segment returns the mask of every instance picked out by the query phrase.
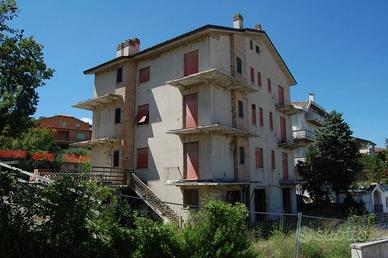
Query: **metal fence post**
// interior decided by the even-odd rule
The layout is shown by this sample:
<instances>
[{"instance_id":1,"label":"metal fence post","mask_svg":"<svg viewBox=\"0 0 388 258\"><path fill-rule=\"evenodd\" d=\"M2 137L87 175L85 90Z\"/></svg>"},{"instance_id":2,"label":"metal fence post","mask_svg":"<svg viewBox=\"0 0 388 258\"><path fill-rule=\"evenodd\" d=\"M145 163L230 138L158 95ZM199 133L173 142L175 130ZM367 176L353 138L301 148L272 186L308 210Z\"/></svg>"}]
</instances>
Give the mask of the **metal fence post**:
<instances>
[{"instance_id":1,"label":"metal fence post","mask_svg":"<svg viewBox=\"0 0 388 258\"><path fill-rule=\"evenodd\" d=\"M300 211L298 214L297 221L296 236L295 243L295 247L294 258L299 258L300 239L301 227L302 214Z\"/></svg>"}]
</instances>

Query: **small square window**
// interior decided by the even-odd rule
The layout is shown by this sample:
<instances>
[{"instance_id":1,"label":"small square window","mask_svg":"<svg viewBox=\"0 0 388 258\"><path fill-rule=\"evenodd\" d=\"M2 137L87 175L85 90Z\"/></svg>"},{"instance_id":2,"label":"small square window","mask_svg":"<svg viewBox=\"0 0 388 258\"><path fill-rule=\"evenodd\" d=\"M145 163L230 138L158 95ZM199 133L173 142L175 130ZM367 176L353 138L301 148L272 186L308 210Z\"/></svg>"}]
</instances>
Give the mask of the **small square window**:
<instances>
[{"instance_id":1,"label":"small square window","mask_svg":"<svg viewBox=\"0 0 388 258\"><path fill-rule=\"evenodd\" d=\"M139 83L141 83L146 82L150 80L150 67L146 67L139 70Z\"/></svg>"},{"instance_id":2,"label":"small square window","mask_svg":"<svg viewBox=\"0 0 388 258\"><path fill-rule=\"evenodd\" d=\"M117 70L116 77L116 83L118 83L122 82L123 70L122 66L121 68L120 66Z\"/></svg>"},{"instance_id":3,"label":"small square window","mask_svg":"<svg viewBox=\"0 0 388 258\"><path fill-rule=\"evenodd\" d=\"M242 74L242 62L240 58L238 56L236 59L236 69L238 74Z\"/></svg>"},{"instance_id":4,"label":"small square window","mask_svg":"<svg viewBox=\"0 0 388 258\"><path fill-rule=\"evenodd\" d=\"M245 151L244 147L239 147L239 163L241 164L245 164Z\"/></svg>"},{"instance_id":5,"label":"small square window","mask_svg":"<svg viewBox=\"0 0 388 258\"><path fill-rule=\"evenodd\" d=\"M242 118L243 116L244 118L243 103L242 101L238 101L238 116Z\"/></svg>"},{"instance_id":6,"label":"small square window","mask_svg":"<svg viewBox=\"0 0 388 258\"><path fill-rule=\"evenodd\" d=\"M115 111L115 124L117 124L121 122L121 110L120 108L116 108Z\"/></svg>"},{"instance_id":7,"label":"small square window","mask_svg":"<svg viewBox=\"0 0 388 258\"><path fill-rule=\"evenodd\" d=\"M113 167L118 167L119 165L119 159L120 153L117 149L115 152L114 150L113 157Z\"/></svg>"}]
</instances>

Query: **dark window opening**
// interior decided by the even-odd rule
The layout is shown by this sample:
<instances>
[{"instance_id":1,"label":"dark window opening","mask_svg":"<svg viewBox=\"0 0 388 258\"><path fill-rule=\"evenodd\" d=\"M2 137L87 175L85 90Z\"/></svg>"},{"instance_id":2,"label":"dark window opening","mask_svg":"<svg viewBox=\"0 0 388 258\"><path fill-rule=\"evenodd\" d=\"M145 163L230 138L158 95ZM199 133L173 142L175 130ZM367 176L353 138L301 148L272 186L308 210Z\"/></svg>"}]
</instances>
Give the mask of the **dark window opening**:
<instances>
[{"instance_id":1,"label":"dark window opening","mask_svg":"<svg viewBox=\"0 0 388 258\"><path fill-rule=\"evenodd\" d=\"M135 123L137 123L139 125L144 124L148 124L149 122L149 106L147 103L146 105L138 106L138 110L135 119Z\"/></svg>"},{"instance_id":2,"label":"dark window opening","mask_svg":"<svg viewBox=\"0 0 388 258\"><path fill-rule=\"evenodd\" d=\"M260 47L256 45L256 52L259 53L260 53Z\"/></svg>"},{"instance_id":3,"label":"dark window opening","mask_svg":"<svg viewBox=\"0 0 388 258\"><path fill-rule=\"evenodd\" d=\"M238 56L236 59L237 72L238 74L242 74L242 63L240 58Z\"/></svg>"},{"instance_id":4,"label":"dark window opening","mask_svg":"<svg viewBox=\"0 0 388 258\"><path fill-rule=\"evenodd\" d=\"M113 167L118 167L119 165L119 159L120 153L117 149L117 151L114 151L113 156Z\"/></svg>"},{"instance_id":5,"label":"dark window opening","mask_svg":"<svg viewBox=\"0 0 388 258\"><path fill-rule=\"evenodd\" d=\"M123 71L122 67L119 67L117 70L116 79L116 83L118 83L122 82Z\"/></svg>"},{"instance_id":6,"label":"dark window opening","mask_svg":"<svg viewBox=\"0 0 388 258\"><path fill-rule=\"evenodd\" d=\"M282 193L283 207L283 212L287 213L291 213L291 199L290 190L291 189L286 188L282 189Z\"/></svg>"},{"instance_id":7,"label":"dark window opening","mask_svg":"<svg viewBox=\"0 0 388 258\"><path fill-rule=\"evenodd\" d=\"M250 42L250 49L253 50L253 43L251 39Z\"/></svg>"},{"instance_id":8,"label":"dark window opening","mask_svg":"<svg viewBox=\"0 0 388 258\"><path fill-rule=\"evenodd\" d=\"M243 106L243 102L242 101L238 101L238 116L240 117L244 117Z\"/></svg>"},{"instance_id":9,"label":"dark window opening","mask_svg":"<svg viewBox=\"0 0 388 258\"><path fill-rule=\"evenodd\" d=\"M194 208L198 208L199 206L199 191L196 189L185 189L183 193L183 203L185 207Z\"/></svg>"},{"instance_id":10,"label":"dark window opening","mask_svg":"<svg viewBox=\"0 0 388 258\"><path fill-rule=\"evenodd\" d=\"M120 108L116 108L115 111L115 122L116 124L121 122L121 110Z\"/></svg>"},{"instance_id":11,"label":"dark window opening","mask_svg":"<svg viewBox=\"0 0 388 258\"><path fill-rule=\"evenodd\" d=\"M242 202L241 201L241 192L239 191L227 191L226 196L226 201L230 203Z\"/></svg>"},{"instance_id":12,"label":"dark window opening","mask_svg":"<svg viewBox=\"0 0 388 258\"><path fill-rule=\"evenodd\" d=\"M239 158L240 164L245 164L245 151L244 147L240 147L239 150Z\"/></svg>"}]
</instances>

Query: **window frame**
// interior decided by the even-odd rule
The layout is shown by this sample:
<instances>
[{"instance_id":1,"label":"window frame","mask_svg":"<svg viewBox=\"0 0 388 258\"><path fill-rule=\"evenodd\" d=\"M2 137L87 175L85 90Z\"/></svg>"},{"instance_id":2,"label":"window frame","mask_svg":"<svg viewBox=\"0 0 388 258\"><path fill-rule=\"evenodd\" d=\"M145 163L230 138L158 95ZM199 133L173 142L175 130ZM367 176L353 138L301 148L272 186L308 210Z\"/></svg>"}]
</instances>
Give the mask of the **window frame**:
<instances>
[{"instance_id":1,"label":"window frame","mask_svg":"<svg viewBox=\"0 0 388 258\"><path fill-rule=\"evenodd\" d=\"M240 74L241 76L242 72L242 62L241 58L237 57L236 58L236 70L237 74Z\"/></svg>"},{"instance_id":2,"label":"window frame","mask_svg":"<svg viewBox=\"0 0 388 258\"><path fill-rule=\"evenodd\" d=\"M122 67L118 67L116 71L116 84L123 82L123 67L121 66Z\"/></svg>"},{"instance_id":3,"label":"window frame","mask_svg":"<svg viewBox=\"0 0 388 258\"><path fill-rule=\"evenodd\" d=\"M255 74L254 69L251 65L250 70L250 82L254 84L255 82Z\"/></svg>"},{"instance_id":4,"label":"window frame","mask_svg":"<svg viewBox=\"0 0 388 258\"><path fill-rule=\"evenodd\" d=\"M244 165L245 163L245 148L243 146L239 146L239 163L240 165Z\"/></svg>"},{"instance_id":5,"label":"window frame","mask_svg":"<svg viewBox=\"0 0 388 258\"><path fill-rule=\"evenodd\" d=\"M262 82L261 73L260 71L257 71L257 84L260 88L262 86Z\"/></svg>"},{"instance_id":6,"label":"window frame","mask_svg":"<svg viewBox=\"0 0 388 258\"><path fill-rule=\"evenodd\" d=\"M142 104L144 105L139 105L137 108L137 112L135 118L135 123L138 125L149 124L150 111L149 110L149 104ZM140 113L141 115L140 111L143 107L144 108L147 107L148 113L147 111L146 120L143 122L138 121L139 119Z\"/></svg>"},{"instance_id":7,"label":"window frame","mask_svg":"<svg viewBox=\"0 0 388 258\"><path fill-rule=\"evenodd\" d=\"M259 125L260 127L264 127L264 112L262 107L259 107Z\"/></svg>"},{"instance_id":8,"label":"window frame","mask_svg":"<svg viewBox=\"0 0 388 258\"><path fill-rule=\"evenodd\" d=\"M257 125L257 121L256 110L256 105L254 104L251 105L252 113L252 122L251 120L252 125Z\"/></svg>"},{"instance_id":9,"label":"window frame","mask_svg":"<svg viewBox=\"0 0 388 258\"><path fill-rule=\"evenodd\" d=\"M191 51L184 54L183 61L183 69L184 77L194 74L199 72L199 53L198 49ZM191 66L191 64L188 59L190 55L192 55L195 54L196 58L196 69L197 70L193 71L190 70L194 70ZM190 68L192 69L189 69Z\"/></svg>"},{"instance_id":10,"label":"window frame","mask_svg":"<svg viewBox=\"0 0 388 258\"><path fill-rule=\"evenodd\" d=\"M117 108L115 108L115 112L114 121L115 124L120 124L121 122L121 108L119 107Z\"/></svg>"},{"instance_id":11,"label":"window frame","mask_svg":"<svg viewBox=\"0 0 388 258\"><path fill-rule=\"evenodd\" d=\"M120 165L120 151L118 150L114 150L113 153L113 158L112 167L119 167Z\"/></svg>"},{"instance_id":12,"label":"window frame","mask_svg":"<svg viewBox=\"0 0 388 258\"><path fill-rule=\"evenodd\" d=\"M269 93L272 93L272 88L271 79L269 78L267 78L267 89Z\"/></svg>"},{"instance_id":13,"label":"window frame","mask_svg":"<svg viewBox=\"0 0 388 258\"><path fill-rule=\"evenodd\" d=\"M244 106L242 101L240 100L238 100L238 105L237 103L238 107L238 116L239 118L243 118L244 116Z\"/></svg>"},{"instance_id":14,"label":"window frame","mask_svg":"<svg viewBox=\"0 0 388 258\"><path fill-rule=\"evenodd\" d=\"M144 67L140 69L139 70L139 84L142 83L150 81L150 66L146 66L148 67ZM145 75L142 73L146 72L146 74Z\"/></svg>"},{"instance_id":15,"label":"window frame","mask_svg":"<svg viewBox=\"0 0 388 258\"><path fill-rule=\"evenodd\" d=\"M264 168L264 164L263 159L264 157L263 152L263 148L259 147L256 147L255 150L255 157L256 165L255 163L256 168Z\"/></svg>"}]
</instances>

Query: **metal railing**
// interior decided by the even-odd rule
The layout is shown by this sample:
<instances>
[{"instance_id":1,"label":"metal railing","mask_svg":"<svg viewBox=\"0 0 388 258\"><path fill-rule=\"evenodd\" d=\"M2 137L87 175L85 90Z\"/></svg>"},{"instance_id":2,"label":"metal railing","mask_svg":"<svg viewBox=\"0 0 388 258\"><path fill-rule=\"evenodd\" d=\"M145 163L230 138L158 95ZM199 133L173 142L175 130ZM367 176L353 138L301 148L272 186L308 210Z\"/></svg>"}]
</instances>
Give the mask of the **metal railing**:
<instances>
[{"instance_id":1,"label":"metal railing","mask_svg":"<svg viewBox=\"0 0 388 258\"><path fill-rule=\"evenodd\" d=\"M309 112L307 113L306 114L306 120L312 122L314 122L321 125L322 124L324 123L325 118L322 116L314 112Z\"/></svg>"}]
</instances>

